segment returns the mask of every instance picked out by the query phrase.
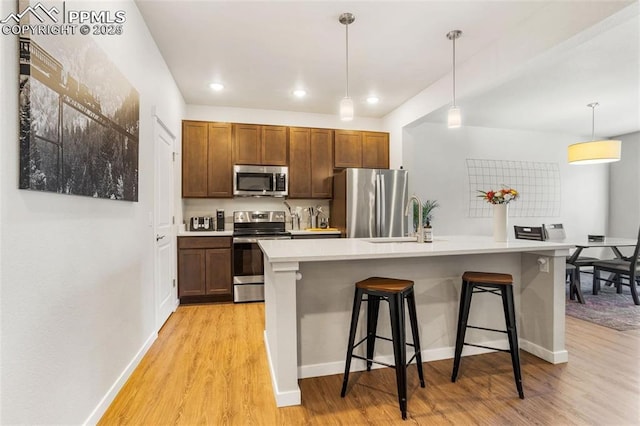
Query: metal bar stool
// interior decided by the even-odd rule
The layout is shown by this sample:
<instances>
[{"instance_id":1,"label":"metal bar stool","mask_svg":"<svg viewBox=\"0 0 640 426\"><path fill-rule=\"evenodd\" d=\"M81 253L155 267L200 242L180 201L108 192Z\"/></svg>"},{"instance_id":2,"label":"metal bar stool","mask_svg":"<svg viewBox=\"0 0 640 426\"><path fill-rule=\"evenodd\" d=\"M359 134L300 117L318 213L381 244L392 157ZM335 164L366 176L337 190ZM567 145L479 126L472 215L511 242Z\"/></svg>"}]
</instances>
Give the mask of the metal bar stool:
<instances>
[{"instance_id":1,"label":"metal bar stool","mask_svg":"<svg viewBox=\"0 0 640 426\"><path fill-rule=\"evenodd\" d=\"M413 285L413 281L389 278L372 277L365 280L357 282L355 291L344 376L341 397L345 397L347 388L350 366L352 358L358 358L366 361L367 372L371 370L372 363L380 364L389 367L395 368L397 383L398 400L403 419L406 419L407 401L406 367L415 359L421 386L425 387L423 373ZM381 337L376 334L380 300L385 299L389 304L392 338ZM373 360L375 342L376 338L391 341L393 345L395 365ZM360 308L363 301L368 302L367 317L367 336L358 342L354 344ZM406 343L404 312L405 298L407 303L413 338L413 343ZM366 341L366 357L354 355L352 350ZM414 347L414 355L407 363L406 359L406 346Z\"/></svg>"},{"instance_id":2,"label":"metal bar stool","mask_svg":"<svg viewBox=\"0 0 640 426\"><path fill-rule=\"evenodd\" d=\"M513 279L510 274L475 272L464 272L462 279L462 289L460 302L453 370L451 379L454 383L457 378L461 357L462 350L464 345L496 350L510 353L513 367L515 381L520 399L524 399L521 374L518 343L512 285ZM487 292L501 296L502 300L507 331L468 325L468 317L473 293L480 293ZM509 350L468 343L464 341L467 328L471 328L506 333L509 341Z\"/></svg>"}]
</instances>

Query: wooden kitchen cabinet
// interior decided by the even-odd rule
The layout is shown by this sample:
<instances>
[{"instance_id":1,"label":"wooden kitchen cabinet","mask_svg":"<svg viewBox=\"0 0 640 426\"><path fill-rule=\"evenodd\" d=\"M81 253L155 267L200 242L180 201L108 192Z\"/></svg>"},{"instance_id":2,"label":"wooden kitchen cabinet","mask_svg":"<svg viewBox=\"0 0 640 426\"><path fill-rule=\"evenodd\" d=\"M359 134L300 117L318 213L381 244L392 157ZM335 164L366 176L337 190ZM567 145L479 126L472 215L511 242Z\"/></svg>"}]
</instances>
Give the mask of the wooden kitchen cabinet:
<instances>
[{"instance_id":1,"label":"wooden kitchen cabinet","mask_svg":"<svg viewBox=\"0 0 640 426\"><path fill-rule=\"evenodd\" d=\"M207 187L208 187L207 196L218 198L228 198L233 196L232 128L231 123L209 123L208 128L208 154L207 158L208 162Z\"/></svg>"},{"instance_id":2,"label":"wooden kitchen cabinet","mask_svg":"<svg viewBox=\"0 0 640 426\"><path fill-rule=\"evenodd\" d=\"M289 129L289 198L312 198L327 199L332 197L333 158L332 153L333 130L329 129L293 128Z\"/></svg>"},{"instance_id":3,"label":"wooden kitchen cabinet","mask_svg":"<svg viewBox=\"0 0 640 426\"><path fill-rule=\"evenodd\" d=\"M232 125L228 123L214 123L194 121L183 121L182 166L182 198L232 198Z\"/></svg>"},{"instance_id":4,"label":"wooden kitchen cabinet","mask_svg":"<svg viewBox=\"0 0 640 426\"><path fill-rule=\"evenodd\" d=\"M368 168L389 169L389 134L381 132L363 132L362 137L362 168Z\"/></svg>"},{"instance_id":5,"label":"wooden kitchen cabinet","mask_svg":"<svg viewBox=\"0 0 640 426\"><path fill-rule=\"evenodd\" d=\"M247 124L233 124L234 133L233 144L234 156L233 160L234 164L265 165L274 165L287 166L287 127L283 126L266 126Z\"/></svg>"},{"instance_id":6,"label":"wooden kitchen cabinet","mask_svg":"<svg viewBox=\"0 0 640 426\"><path fill-rule=\"evenodd\" d=\"M389 137L388 133L378 132L368 132L341 130L335 130L334 155L334 168L360 167L365 168L378 168L389 169Z\"/></svg>"},{"instance_id":7,"label":"wooden kitchen cabinet","mask_svg":"<svg viewBox=\"0 0 640 426\"><path fill-rule=\"evenodd\" d=\"M208 164L208 124L205 122L199 122L183 121L182 138L182 197L207 197L208 191L207 183Z\"/></svg>"},{"instance_id":8,"label":"wooden kitchen cabinet","mask_svg":"<svg viewBox=\"0 0 640 426\"><path fill-rule=\"evenodd\" d=\"M262 142L261 148L262 152L262 165L272 165L287 166L287 126L261 126Z\"/></svg>"},{"instance_id":9,"label":"wooden kitchen cabinet","mask_svg":"<svg viewBox=\"0 0 640 426\"><path fill-rule=\"evenodd\" d=\"M339 168L362 167L362 133L359 131L339 130L335 130L334 151L334 167Z\"/></svg>"},{"instance_id":10,"label":"wooden kitchen cabinet","mask_svg":"<svg viewBox=\"0 0 640 426\"><path fill-rule=\"evenodd\" d=\"M232 254L232 237L203 237L178 237L178 295L181 302L198 301L233 301Z\"/></svg>"},{"instance_id":11,"label":"wooden kitchen cabinet","mask_svg":"<svg viewBox=\"0 0 640 426\"><path fill-rule=\"evenodd\" d=\"M289 186L288 191L289 193L288 198L306 198L310 197L311 191L311 141L309 128L289 128L289 158L290 162L289 169Z\"/></svg>"}]
</instances>

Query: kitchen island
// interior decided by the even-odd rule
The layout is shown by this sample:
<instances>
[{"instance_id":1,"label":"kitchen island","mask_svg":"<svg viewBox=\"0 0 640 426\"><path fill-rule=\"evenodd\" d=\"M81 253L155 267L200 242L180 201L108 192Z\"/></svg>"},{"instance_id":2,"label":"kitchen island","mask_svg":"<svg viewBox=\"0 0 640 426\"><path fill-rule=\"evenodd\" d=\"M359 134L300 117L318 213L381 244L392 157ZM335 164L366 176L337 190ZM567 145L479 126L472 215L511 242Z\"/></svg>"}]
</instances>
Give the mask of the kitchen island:
<instances>
[{"instance_id":1,"label":"kitchen island","mask_svg":"<svg viewBox=\"0 0 640 426\"><path fill-rule=\"evenodd\" d=\"M489 237L467 236L443 236L430 243L417 243L403 238L393 239L264 240L259 242L264 255L265 283L265 343L277 406L299 405L302 401L297 379L343 373L355 282L373 276L400 278L414 281L423 362L453 357L462 272L467 270L513 274L518 331L521 348L551 363L561 363L569 360L565 345L565 261L572 244L520 240L498 243ZM468 322L485 327L504 329L504 319L500 300L490 295L475 295ZM490 346L506 347L506 338L480 330L469 330L467 341ZM387 305L381 304L378 335L390 336ZM383 343L376 348L376 356L392 363L392 347ZM464 356L487 351L479 348L465 348ZM352 371L365 369L364 362L353 361ZM362 314L357 336L364 337Z\"/></svg>"}]
</instances>

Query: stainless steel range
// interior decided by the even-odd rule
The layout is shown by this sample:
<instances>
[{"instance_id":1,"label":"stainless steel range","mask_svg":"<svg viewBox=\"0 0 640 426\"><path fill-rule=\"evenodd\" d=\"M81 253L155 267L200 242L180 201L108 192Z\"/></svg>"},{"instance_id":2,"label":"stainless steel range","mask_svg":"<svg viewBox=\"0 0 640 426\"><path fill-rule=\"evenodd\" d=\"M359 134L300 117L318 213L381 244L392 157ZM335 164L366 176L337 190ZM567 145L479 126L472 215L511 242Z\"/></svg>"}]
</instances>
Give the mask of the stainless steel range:
<instances>
[{"instance_id":1,"label":"stainless steel range","mask_svg":"<svg viewBox=\"0 0 640 426\"><path fill-rule=\"evenodd\" d=\"M233 216L234 220L233 245L234 302L247 302L264 301L264 283L263 254L257 243L259 239L291 239L291 234L285 230L285 211L235 211Z\"/></svg>"}]
</instances>

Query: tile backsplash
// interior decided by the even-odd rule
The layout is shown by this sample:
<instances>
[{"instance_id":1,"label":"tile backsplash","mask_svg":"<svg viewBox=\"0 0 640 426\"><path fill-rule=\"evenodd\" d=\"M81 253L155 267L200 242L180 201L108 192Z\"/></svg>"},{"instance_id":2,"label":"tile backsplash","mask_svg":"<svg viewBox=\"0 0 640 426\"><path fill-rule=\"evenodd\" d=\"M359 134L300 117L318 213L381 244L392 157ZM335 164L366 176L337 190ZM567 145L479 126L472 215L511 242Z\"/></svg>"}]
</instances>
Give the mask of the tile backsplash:
<instances>
[{"instance_id":1,"label":"tile backsplash","mask_svg":"<svg viewBox=\"0 0 640 426\"><path fill-rule=\"evenodd\" d=\"M300 210L310 207L315 207L320 206L324 213L324 217L329 217L329 225L331 225L331 221L329 209L329 200L299 199L289 199L265 197L239 197L231 199L182 199L183 215L183 223L186 223L191 217L198 216L211 216L215 217L217 208L225 210L225 230L232 230L233 226L233 211L254 210L285 211L287 218L287 228L290 229L291 223L289 212L287 208L284 204L284 200L290 205L293 211ZM307 214L302 213L300 223L301 230L311 226Z\"/></svg>"}]
</instances>

